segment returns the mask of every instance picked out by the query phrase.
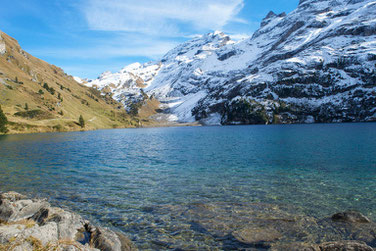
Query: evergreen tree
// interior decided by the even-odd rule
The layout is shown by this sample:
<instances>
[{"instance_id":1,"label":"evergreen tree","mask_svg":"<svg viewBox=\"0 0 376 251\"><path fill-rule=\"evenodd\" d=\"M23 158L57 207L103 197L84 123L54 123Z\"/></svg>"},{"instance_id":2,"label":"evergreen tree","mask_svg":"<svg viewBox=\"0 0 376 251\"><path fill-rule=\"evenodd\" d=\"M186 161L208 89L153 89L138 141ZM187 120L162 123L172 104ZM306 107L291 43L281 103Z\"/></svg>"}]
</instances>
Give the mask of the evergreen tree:
<instances>
[{"instance_id":1,"label":"evergreen tree","mask_svg":"<svg viewBox=\"0 0 376 251\"><path fill-rule=\"evenodd\" d=\"M0 108L0 133L7 133L8 131L7 127L6 126L8 122L8 121L4 113L1 108L1 105Z\"/></svg>"},{"instance_id":2,"label":"evergreen tree","mask_svg":"<svg viewBox=\"0 0 376 251\"><path fill-rule=\"evenodd\" d=\"M79 120L79 124L81 128L84 128L85 127L85 123L84 119L82 115L80 115Z\"/></svg>"},{"instance_id":3,"label":"evergreen tree","mask_svg":"<svg viewBox=\"0 0 376 251\"><path fill-rule=\"evenodd\" d=\"M29 109L28 104L29 103L25 103L25 108L23 108L27 111Z\"/></svg>"}]
</instances>

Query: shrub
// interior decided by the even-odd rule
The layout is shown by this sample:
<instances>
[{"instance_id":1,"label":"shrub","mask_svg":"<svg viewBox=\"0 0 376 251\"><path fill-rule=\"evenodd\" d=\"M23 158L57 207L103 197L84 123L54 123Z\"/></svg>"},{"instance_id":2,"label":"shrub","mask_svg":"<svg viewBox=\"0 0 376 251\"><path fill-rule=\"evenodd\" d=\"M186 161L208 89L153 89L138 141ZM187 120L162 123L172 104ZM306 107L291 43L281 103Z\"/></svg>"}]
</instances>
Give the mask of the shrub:
<instances>
[{"instance_id":1,"label":"shrub","mask_svg":"<svg viewBox=\"0 0 376 251\"><path fill-rule=\"evenodd\" d=\"M16 116L25 118L30 119L35 119L33 118L42 119L47 119L51 118L51 114L50 114L47 112L40 110L30 110L28 111L18 112L14 114Z\"/></svg>"},{"instance_id":2,"label":"shrub","mask_svg":"<svg viewBox=\"0 0 376 251\"><path fill-rule=\"evenodd\" d=\"M85 127L85 123L84 119L82 115L80 115L79 119L79 123L78 121L80 127L83 128Z\"/></svg>"},{"instance_id":3,"label":"shrub","mask_svg":"<svg viewBox=\"0 0 376 251\"><path fill-rule=\"evenodd\" d=\"M143 105L142 102L134 102L136 103L131 103L129 107L129 111L128 113L132 116L137 116L139 112L139 110L142 106Z\"/></svg>"},{"instance_id":4,"label":"shrub","mask_svg":"<svg viewBox=\"0 0 376 251\"><path fill-rule=\"evenodd\" d=\"M6 126L8 123L8 121L2 109L1 110L1 105L0 108L0 133L7 133L8 131L8 130Z\"/></svg>"},{"instance_id":5,"label":"shrub","mask_svg":"<svg viewBox=\"0 0 376 251\"><path fill-rule=\"evenodd\" d=\"M50 86L46 83L44 83L43 88L47 90L51 95L54 95L55 93L55 89L52 87L48 87Z\"/></svg>"},{"instance_id":6,"label":"shrub","mask_svg":"<svg viewBox=\"0 0 376 251\"><path fill-rule=\"evenodd\" d=\"M58 124L54 126L53 127L54 130L59 132L63 130L63 129L62 125Z\"/></svg>"},{"instance_id":7,"label":"shrub","mask_svg":"<svg viewBox=\"0 0 376 251\"><path fill-rule=\"evenodd\" d=\"M52 94L50 95L54 95L55 93L55 89L51 87L50 87L48 91Z\"/></svg>"}]
</instances>

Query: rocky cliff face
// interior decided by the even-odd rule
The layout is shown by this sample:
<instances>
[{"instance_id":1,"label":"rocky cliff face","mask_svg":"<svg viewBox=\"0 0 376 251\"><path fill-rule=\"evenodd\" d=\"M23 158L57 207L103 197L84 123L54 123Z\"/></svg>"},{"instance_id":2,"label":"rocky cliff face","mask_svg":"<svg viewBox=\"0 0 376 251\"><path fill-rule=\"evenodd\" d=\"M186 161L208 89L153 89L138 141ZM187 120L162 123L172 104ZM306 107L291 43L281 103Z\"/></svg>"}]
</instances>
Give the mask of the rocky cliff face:
<instances>
[{"instance_id":1,"label":"rocky cliff face","mask_svg":"<svg viewBox=\"0 0 376 251\"><path fill-rule=\"evenodd\" d=\"M143 65L133 65L121 73L105 75L93 82L103 89L103 80L126 74L130 76L127 81L111 81L116 98L123 101L141 94L141 86L149 96L154 96L163 103L164 112L172 114L171 119L183 122L199 121L205 124L250 124L372 121L376 121L376 1L370 0L302 0L296 10L287 15L270 12L263 20L260 27L251 38L238 42L231 41L229 37L219 32L212 33L182 44L165 55L160 62ZM144 83L144 86L137 85L137 81ZM129 83L126 90L124 83Z\"/></svg>"}]
</instances>

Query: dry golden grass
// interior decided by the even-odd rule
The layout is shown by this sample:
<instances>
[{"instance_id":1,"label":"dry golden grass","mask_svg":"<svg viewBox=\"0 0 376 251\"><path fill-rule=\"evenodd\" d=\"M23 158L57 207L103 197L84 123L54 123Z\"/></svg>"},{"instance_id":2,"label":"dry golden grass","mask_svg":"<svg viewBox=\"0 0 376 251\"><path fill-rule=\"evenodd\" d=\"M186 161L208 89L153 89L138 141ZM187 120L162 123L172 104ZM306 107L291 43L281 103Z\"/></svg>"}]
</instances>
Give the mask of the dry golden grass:
<instances>
[{"instance_id":1,"label":"dry golden grass","mask_svg":"<svg viewBox=\"0 0 376 251\"><path fill-rule=\"evenodd\" d=\"M140 118L145 120L151 116L157 113L159 109L160 102L156 99L148 99L145 104L140 108L139 112L139 116Z\"/></svg>"},{"instance_id":2,"label":"dry golden grass","mask_svg":"<svg viewBox=\"0 0 376 251\"><path fill-rule=\"evenodd\" d=\"M36 224L37 223L33 220L27 219L23 219L25 220L15 221L17 222L12 222L0 223L0 225L6 225L4 226L15 225L23 225L27 228L31 228L35 226Z\"/></svg>"},{"instance_id":3,"label":"dry golden grass","mask_svg":"<svg viewBox=\"0 0 376 251\"><path fill-rule=\"evenodd\" d=\"M22 50L17 41L10 37L4 33L0 32L4 42L5 42L7 51L4 55L0 55L0 103L10 123L8 127L11 133L47 132L58 131L65 131L82 130L77 123L80 115L84 117L86 126L83 130L91 130L107 128L114 128L133 127L138 126L138 119L133 118L125 113L119 103L110 98L104 98L93 90L78 83L70 76L64 73L62 69L36 58ZM40 110L45 114L45 118L30 118L13 115L18 112L24 112L26 102L28 106L28 110ZM53 88L54 92L50 92L43 87L46 82L49 88ZM41 89L43 94L38 93Z\"/></svg>"},{"instance_id":4,"label":"dry golden grass","mask_svg":"<svg viewBox=\"0 0 376 251\"><path fill-rule=\"evenodd\" d=\"M69 246L73 246L77 249L79 250L83 250L83 246L79 243L75 241L69 240L59 240L56 242L51 242L46 245L43 245L41 241L33 236L29 236L28 238L22 239L14 237L11 238L8 243L4 244L0 244L0 250L5 251L12 251L26 242L30 244L33 250L34 251L54 251L61 250L65 247Z\"/></svg>"}]
</instances>

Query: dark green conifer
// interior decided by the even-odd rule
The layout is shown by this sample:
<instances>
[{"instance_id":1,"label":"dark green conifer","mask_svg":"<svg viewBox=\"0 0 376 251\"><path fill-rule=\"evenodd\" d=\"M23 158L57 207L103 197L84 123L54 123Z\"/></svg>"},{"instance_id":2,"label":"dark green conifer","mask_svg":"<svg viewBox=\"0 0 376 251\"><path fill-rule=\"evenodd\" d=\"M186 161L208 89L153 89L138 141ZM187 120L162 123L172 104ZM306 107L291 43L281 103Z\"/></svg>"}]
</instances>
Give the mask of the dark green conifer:
<instances>
[{"instance_id":1,"label":"dark green conifer","mask_svg":"<svg viewBox=\"0 0 376 251\"><path fill-rule=\"evenodd\" d=\"M1 110L1 105L0 108L0 133L7 133L8 131L8 130L6 126L8 123L8 121L2 109Z\"/></svg>"},{"instance_id":2,"label":"dark green conifer","mask_svg":"<svg viewBox=\"0 0 376 251\"><path fill-rule=\"evenodd\" d=\"M79 124L81 128L84 128L85 127L85 123L84 119L82 115L80 115L79 120Z\"/></svg>"}]
</instances>

